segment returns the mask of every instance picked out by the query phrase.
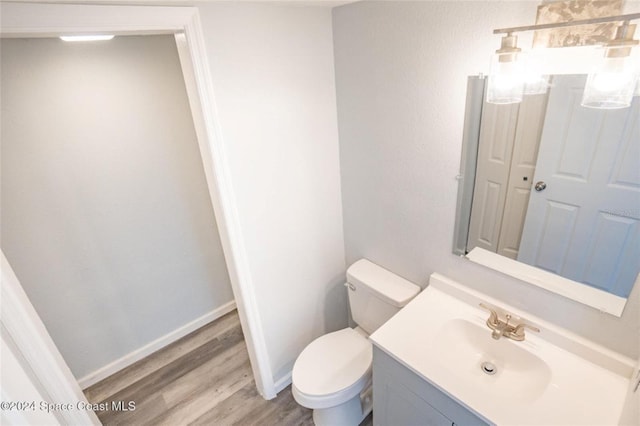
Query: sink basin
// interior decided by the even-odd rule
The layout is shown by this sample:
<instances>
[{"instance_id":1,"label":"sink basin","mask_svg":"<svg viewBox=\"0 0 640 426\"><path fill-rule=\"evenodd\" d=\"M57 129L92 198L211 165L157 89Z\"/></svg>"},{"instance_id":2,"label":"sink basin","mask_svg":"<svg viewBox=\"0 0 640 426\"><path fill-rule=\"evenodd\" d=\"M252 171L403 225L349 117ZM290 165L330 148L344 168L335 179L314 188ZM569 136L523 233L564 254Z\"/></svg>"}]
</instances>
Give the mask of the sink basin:
<instances>
[{"instance_id":1,"label":"sink basin","mask_svg":"<svg viewBox=\"0 0 640 426\"><path fill-rule=\"evenodd\" d=\"M433 355L435 360L452 374L466 380L479 391L488 393L502 400L513 401L531 401L541 396L551 381L551 370L547 364L537 356L522 348L522 343L503 338L495 341L491 336L491 330L463 319L453 319L444 323L437 334L435 341L439 342L438 348ZM486 371L482 368L484 363L490 363Z\"/></svg>"},{"instance_id":2,"label":"sink basin","mask_svg":"<svg viewBox=\"0 0 640 426\"><path fill-rule=\"evenodd\" d=\"M476 291L438 274L432 274L428 287L374 333L370 337L376 348L388 354L422 379L489 424L530 426L603 425L619 424L636 361L615 353L583 338ZM486 324L489 314L479 307L480 303L495 307L502 318L509 312L519 322L524 322L541 329L539 333L527 331L525 341L515 341L505 337L495 340ZM488 363L489 374L482 369L483 363Z\"/></svg>"}]
</instances>

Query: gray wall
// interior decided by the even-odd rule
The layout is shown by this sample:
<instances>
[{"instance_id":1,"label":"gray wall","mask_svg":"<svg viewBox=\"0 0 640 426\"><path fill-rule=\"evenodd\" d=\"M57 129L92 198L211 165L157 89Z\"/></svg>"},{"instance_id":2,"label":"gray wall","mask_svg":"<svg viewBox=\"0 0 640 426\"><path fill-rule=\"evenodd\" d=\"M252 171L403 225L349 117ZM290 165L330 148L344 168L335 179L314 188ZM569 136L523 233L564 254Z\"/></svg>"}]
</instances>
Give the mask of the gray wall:
<instances>
[{"instance_id":1,"label":"gray wall","mask_svg":"<svg viewBox=\"0 0 640 426\"><path fill-rule=\"evenodd\" d=\"M333 12L333 22L345 240L347 264L364 256L415 282L426 285L429 274L436 271L549 320L622 353L637 358L640 353L640 289L634 289L622 319L614 317L487 269L451 254L460 156L467 76L481 72L487 73L490 54L499 47L500 38L492 34L492 29L532 23L536 15L537 2L426 2L361 2L336 8Z\"/></svg>"},{"instance_id":2,"label":"gray wall","mask_svg":"<svg viewBox=\"0 0 640 426\"><path fill-rule=\"evenodd\" d=\"M2 134L1 191L2 248L31 300L75 376L83 376L233 300L224 259L208 194L175 43L172 36L120 37L101 43L65 43L57 39L2 39Z\"/></svg>"}]
</instances>

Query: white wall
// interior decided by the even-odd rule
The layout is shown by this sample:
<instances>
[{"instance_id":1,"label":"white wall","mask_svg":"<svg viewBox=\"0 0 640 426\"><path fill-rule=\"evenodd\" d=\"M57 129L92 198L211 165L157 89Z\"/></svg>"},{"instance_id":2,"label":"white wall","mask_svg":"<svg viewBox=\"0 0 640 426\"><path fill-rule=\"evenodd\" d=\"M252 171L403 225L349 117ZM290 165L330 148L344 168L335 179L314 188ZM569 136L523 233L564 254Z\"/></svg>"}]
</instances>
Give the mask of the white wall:
<instances>
[{"instance_id":1,"label":"white wall","mask_svg":"<svg viewBox=\"0 0 640 426\"><path fill-rule=\"evenodd\" d=\"M500 38L491 33L494 28L531 24L535 19L537 2L495 2L430 1L426 2L362 2L335 8L333 16L345 238L347 264L363 256L413 281L425 285L430 273L437 271L576 332L625 354L637 358L640 352L640 289L634 288L622 318L614 317L487 269L451 254L456 203L458 169L460 157L467 76L481 72L488 73L489 55L499 47Z\"/></svg>"},{"instance_id":2,"label":"white wall","mask_svg":"<svg viewBox=\"0 0 640 426\"><path fill-rule=\"evenodd\" d=\"M82 377L233 300L231 289L208 193L173 35L148 37L118 37L106 43L69 44L56 39L2 39L2 187L2 248L41 318L76 377Z\"/></svg>"},{"instance_id":3,"label":"white wall","mask_svg":"<svg viewBox=\"0 0 640 426\"><path fill-rule=\"evenodd\" d=\"M294 361L305 345L318 336L345 326L347 322L346 292L343 286L345 272L333 55L330 9L268 4L208 3L199 5L223 137L227 152L248 261L274 380L281 386L287 381Z\"/></svg>"},{"instance_id":4,"label":"white wall","mask_svg":"<svg viewBox=\"0 0 640 426\"><path fill-rule=\"evenodd\" d=\"M23 359L8 335L3 328L0 332L0 382L3 386L0 390L0 402L24 402L37 404L24 410L16 408L0 410L0 423L7 426L12 425L52 425L64 424L56 417L55 412L48 412L40 409L40 401L47 401L48 399L45 392L41 390L38 382L28 367L28 363Z\"/></svg>"},{"instance_id":5,"label":"white wall","mask_svg":"<svg viewBox=\"0 0 640 426\"><path fill-rule=\"evenodd\" d=\"M635 425L640 424L640 392L637 391L636 386L638 382L640 373L640 358L636 363L636 367L630 381L622 412L619 423L621 425Z\"/></svg>"}]
</instances>

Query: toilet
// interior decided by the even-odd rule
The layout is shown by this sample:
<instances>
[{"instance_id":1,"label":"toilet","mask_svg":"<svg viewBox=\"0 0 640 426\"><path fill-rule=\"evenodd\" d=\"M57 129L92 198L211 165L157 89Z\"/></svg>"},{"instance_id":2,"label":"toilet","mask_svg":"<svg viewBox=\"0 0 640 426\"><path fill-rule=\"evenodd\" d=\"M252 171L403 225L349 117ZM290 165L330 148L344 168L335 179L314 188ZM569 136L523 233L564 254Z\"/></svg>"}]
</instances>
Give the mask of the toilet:
<instances>
[{"instance_id":1,"label":"toilet","mask_svg":"<svg viewBox=\"0 0 640 426\"><path fill-rule=\"evenodd\" d=\"M300 405L312 409L314 423L319 426L330 425L357 425L372 411L372 345L368 337L419 293L420 287L365 259L360 259L347 269L347 286L349 303L353 319L357 327L343 329L321 336L309 344L298 357L294 365L292 375L292 392L295 399Z\"/></svg>"}]
</instances>

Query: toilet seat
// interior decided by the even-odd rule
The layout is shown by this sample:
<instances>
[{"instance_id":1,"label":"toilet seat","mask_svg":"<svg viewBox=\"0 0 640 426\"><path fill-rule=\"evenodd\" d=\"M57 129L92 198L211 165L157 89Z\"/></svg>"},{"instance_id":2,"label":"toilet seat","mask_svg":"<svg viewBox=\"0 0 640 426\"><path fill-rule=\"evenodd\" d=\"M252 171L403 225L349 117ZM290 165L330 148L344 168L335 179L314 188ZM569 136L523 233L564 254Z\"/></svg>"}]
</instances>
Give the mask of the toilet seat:
<instances>
[{"instance_id":1,"label":"toilet seat","mask_svg":"<svg viewBox=\"0 0 640 426\"><path fill-rule=\"evenodd\" d=\"M302 352L294 365L292 375L292 392L297 402L308 408L326 408L338 405L352 398L363 390L370 380L372 364L372 344L362 333L350 328L346 328L341 330L324 335L311 342Z\"/></svg>"}]
</instances>

